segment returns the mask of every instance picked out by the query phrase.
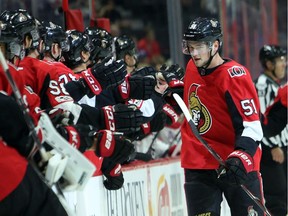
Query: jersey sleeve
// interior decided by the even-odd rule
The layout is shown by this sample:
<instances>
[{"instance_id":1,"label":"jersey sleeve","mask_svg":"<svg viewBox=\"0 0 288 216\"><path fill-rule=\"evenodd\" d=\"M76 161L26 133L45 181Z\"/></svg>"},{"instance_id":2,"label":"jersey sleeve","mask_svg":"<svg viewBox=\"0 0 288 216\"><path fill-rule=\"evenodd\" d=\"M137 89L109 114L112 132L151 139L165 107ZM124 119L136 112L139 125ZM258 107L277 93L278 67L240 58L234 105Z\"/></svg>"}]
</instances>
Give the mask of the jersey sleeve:
<instances>
[{"instance_id":1,"label":"jersey sleeve","mask_svg":"<svg viewBox=\"0 0 288 216\"><path fill-rule=\"evenodd\" d=\"M57 81L59 80L59 76L57 72L52 71L48 74L47 75L43 84L45 86L47 86L46 90L46 94L45 94L51 107L53 107L57 106L62 103L73 102L75 101L73 99L66 90L64 86L64 83ZM47 108L46 105L45 108Z\"/></svg>"},{"instance_id":2,"label":"jersey sleeve","mask_svg":"<svg viewBox=\"0 0 288 216\"><path fill-rule=\"evenodd\" d=\"M225 84L229 87L225 93L225 98L230 114L235 132L236 132L235 149L242 149L248 151L252 155L254 155L263 136L260 119L260 108L258 99L256 91L249 72L244 66L234 65L227 69L229 76L228 83Z\"/></svg>"}]
</instances>

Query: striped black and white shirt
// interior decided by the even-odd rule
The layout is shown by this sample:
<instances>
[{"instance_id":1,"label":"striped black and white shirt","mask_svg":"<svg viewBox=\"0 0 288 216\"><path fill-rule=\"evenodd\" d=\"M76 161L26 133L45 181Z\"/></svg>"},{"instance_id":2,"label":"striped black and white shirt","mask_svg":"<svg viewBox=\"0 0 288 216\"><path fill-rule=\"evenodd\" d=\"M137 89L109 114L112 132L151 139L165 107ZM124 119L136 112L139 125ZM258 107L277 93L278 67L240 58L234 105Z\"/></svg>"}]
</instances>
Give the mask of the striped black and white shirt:
<instances>
[{"instance_id":1,"label":"striped black and white shirt","mask_svg":"<svg viewBox=\"0 0 288 216\"><path fill-rule=\"evenodd\" d=\"M263 113L265 112L267 107L273 103L275 98L277 95L278 89L280 86L280 84L276 82L269 77L265 74L261 74L254 82L258 94L260 105L261 112ZM283 129L281 133L273 137L269 138L263 137L262 142L265 145L270 147L274 147L278 146L280 147L287 146L288 144L288 123L284 129Z\"/></svg>"}]
</instances>

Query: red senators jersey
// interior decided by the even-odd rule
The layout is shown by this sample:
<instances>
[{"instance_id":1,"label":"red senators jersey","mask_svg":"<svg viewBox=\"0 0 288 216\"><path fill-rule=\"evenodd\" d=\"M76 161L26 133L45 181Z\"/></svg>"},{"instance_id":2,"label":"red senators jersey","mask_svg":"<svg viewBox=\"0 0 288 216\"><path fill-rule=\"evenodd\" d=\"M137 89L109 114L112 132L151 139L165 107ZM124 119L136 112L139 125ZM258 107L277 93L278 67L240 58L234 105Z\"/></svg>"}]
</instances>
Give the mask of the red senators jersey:
<instances>
[{"instance_id":1,"label":"red senators jersey","mask_svg":"<svg viewBox=\"0 0 288 216\"><path fill-rule=\"evenodd\" d=\"M31 87L36 94L40 97L41 101L41 108L44 109L54 107L60 104L67 102L73 102L73 100L70 96L66 91L63 84L59 83L59 75L55 69L55 67L52 63L44 61L29 57L25 57L20 63L20 66L24 68L25 72L23 73L25 84Z\"/></svg>"},{"instance_id":2,"label":"red senators jersey","mask_svg":"<svg viewBox=\"0 0 288 216\"><path fill-rule=\"evenodd\" d=\"M32 91L29 87L25 87L23 93L23 99L29 111L29 113L33 120L35 125L37 125L40 117L40 100L39 96Z\"/></svg>"},{"instance_id":3,"label":"red senators jersey","mask_svg":"<svg viewBox=\"0 0 288 216\"><path fill-rule=\"evenodd\" d=\"M21 77L22 72L22 68L18 68L11 63L9 62L7 62L9 70L10 73L12 77L20 92L21 93L23 93L24 87L24 81L22 75ZM12 88L6 77L6 75L2 67L0 67L0 90L5 92L9 95L11 95L13 92Z\"/></svg>"},{"instance_id":4,"label":"red senators jersey","mask_svg":"<svg viewBox=\"0 0 288 216\"><path fill-rule=\"evenodd\" d=\"M66 65L61 62L59 62L43 60L49 64L53 65L54 69L56 70L59 77L59 79L58 81L65 84L69 82L70 81L74 81L79 79L79 76L76 74L74 74L73 70L72 70L66 66Z\"/></svg>"},{"instance_id":5,"label":"red senators jersey","mask_svg":"<svg viewBox=\"0 0 288 216\"><path fill-rule=\"evenodd\" d=\"M73 81L77 80L81 78L81 73L77 74L73 74L75 73L69 68L67 66L60 62L48 62L47 60L48 63L53 65L55 70L59 76L59 80L58 80L61 85L63 85L69 82L69 81ZM102 161L103 159L96 156L94 152L90 150L86 150L83 154L84 154L84 156L90 160L95 166L97 168L94 174L94 176L101 174L101 169Z\"/></svg>"},{"instance_id":6,"label":"red senators jersey","mask_svg":"<svg viewBox=\"0 0 288 216\"><path fill-rule=\"evenodd\" d=\"M225 160L230 153L236 148L247 150L254 158L255 170L259 170L259 166L261 154L258 144L263 135L259 118L259 102L249 71L243 66L232 60L226 60L225 63L211 70L207 70L205 75L200 75L192 60L190 60L187 66L184 83L184 100L192 116L192 119L203 139L207 141L212 148ZM219 164L200 142L195 138L186 120L182 128L182 146L181 155L182 167L190 169L215 169L219 167Z\"/></svg>"},{"instance_id":7,"label":"red senators jersey","mask_svg":"<svg viewBox=\"0 0 288 216\"><path fill-rule=\"evenodd\" d=\"M24 101L24 102L28 108L30 114L36 124L38 120L39 116L38 112L39 110L40 101L39 97L26 87L25 86L23 76L22 78L23 72L23 68L18 68L11 63L7 62L8 63L9 71L15 83L21 94ZM11 86L7 79L2 67L0 69L0 91L4 92L8 95L12 95L13 91Z\"/></svg>"},{"instance_id":8,"label":"red senators jersey","mask_svg":"<svg viewBox=\"0 0 288 216\"><path fill-rule=\"evenodd\" d=\"M0 201L4 199L7 196L13 191L15 190L22 180L25 174L27 167L27 160L18 153L17 150L11 147L7 146L3 140L0 140L0 171L1 169L0 176Z\"/></svg>"}]
</instances>

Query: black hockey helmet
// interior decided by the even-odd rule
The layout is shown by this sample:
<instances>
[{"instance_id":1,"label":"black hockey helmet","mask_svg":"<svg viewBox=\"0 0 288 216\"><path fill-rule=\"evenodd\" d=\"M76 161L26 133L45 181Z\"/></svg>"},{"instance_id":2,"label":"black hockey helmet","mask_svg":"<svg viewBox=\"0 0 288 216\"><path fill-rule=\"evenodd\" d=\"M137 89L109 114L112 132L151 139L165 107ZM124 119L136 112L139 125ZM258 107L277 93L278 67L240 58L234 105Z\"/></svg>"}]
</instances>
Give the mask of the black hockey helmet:
<instances>
[{"instance_id":1,"label":"black hockey helmet","mask_svg":"<svg viewBox=\"0 0 288 216\"><path fill-rule=\"evenodd\" d=\"M187 41L196 41L213 42L216 40L218 40L220 44L220 48L222 45L222 33L221 26L219 21L213 18L205 18L199 17L192 21L191 21L183 36L183 53L188 55L190 54L188 50L187 49Z\"/></svg>"},{"instance_id":2,"label":"black hockey helmet","mask_svg":"<svg viewBox=\"0 0 288 216\"><path fill-rule=\"evenodd\" d=\"M1 21L8 22L10 19L11 15L13 15L13 12L9 11L10 10L7 10L3 11L0 15L0 19Z\"/></svg>"},{"instance_id":3,"label":"black hockey helmet","mask_svg":"<svg viewBox=\"0 0 288 216\"><path fill-rule=\"evenodd\" d=\"M90 53L94 48L92 43L88 35L76 30L69 30L67 31L66 32L67 36L69 45L69 51L64 51L63 54L65 61L64 63L70 68L72 69L79 65L79 64L83 63L81 55L82 50Z\"/></svg>"},{"instance_id":4,"label":"black hockey helmet","mask_svg":"<svg viewBox=\"0 0 288 216\"><path fill-rule=\"evenodd\" d=\"M5 44L5 48L6 48L5 52L6 56L9 60L11 60L16 56L20 58L20 59L24 58L25 52L23 44L23 39L17 32L14 26L12 26L9 22L1 21L0 22L0 43L1 43Z\"/></svg>"},{"instance_id":5,"label":"black hockey helmet","mask_svg":"<svg viewBox=\"0 0 288 216\"><path fill-rule=\"evenodd\" d=\"M45 25L46 21L41 21L41 22L37 19L35 19L36 24L38 29L39 35L42 40L44 40L44 35L45 37L47 25Z\"/></svg>"},{"instance_id":6,"label":"black hockey helmet","mask_svg":"<svg viewBox=\"0 0 288 216\"><path fill-rule=\"evenodd\" d=\"M0 42L4 43L8 43L14 41L21 42L22 44L22 39L23 39L16 31L15 27L11 25L10 20L11 15L14 14L10 11L6 10L5 11L1 13L0 18L0 30L1 34L0 35Z\"/></svg>"},{"instance_id":7,"label":"black hockey helmet","mask_svg":"<svg viewBox=\"0 0 288 216\"><path fill-rule=\"evenodd\" d=\"M45 47L45 52L50 51L53 43L55 43L59 44L63 52L65 52L69 51L69 44L66 32L64 30L62 27L51 22L49 22L49 26L46 26L45 29L45 33L43 37L43 39Z\"/></svg>"},{"instance_id":8,"label":"black hockey helmet","mask_svg":"<svg viewBox=\"0 0 288 216\"><path fill-rule=\"evenodd\" d=\"M0 31L1 33L0 38L0 42L4 43L8 43L13 41L17 41L22 43L22 37L18 34L13 26L6 22L0 21Z\"/></svg>"},{"instance_id":9,"label":"black hockey helmet","mask_svg":"<svg viewBox=\"0 0 288 216\"><path fill-rule=\"evenodd\" d=\"M135 43L132 38L126 35L122 35L118 37L116 37L115 43L115 47L117 59L123 59L126 54L128 54L132 56L136 54Z\"/></svg>"},{"instance_id":10,"label":"black hockey helmet","mask_svg":"<svg viewBox=\"0 0 288 216\"><path fill-rule=\"evenodd\" d=\"M18 33L19 34L24 38L27 34L32 40L32 46L29 48L37 48L40 42L40 36L38 30L37 24L35 18L28 13L27 10L21 9L17 9L19 10L15 10L11 16L10 14L10 22L15 28Z\"/></svg>"},{"instance_id":11,"label":"black hockey helmet","mask_svg":"<svg viewBox=\"0 0 288 216\"><path fill-rule=\"evenodd\" d=\"M84 33L88 35L92 42L94 46L94 49L91 54L91 59L95 59L96 58L102 59L106 57L112 52L112 48L113 38L111 34L104 29L95 27L86 27Z\"/></svg>"},{"instance_id":12,"label":"black hockey helmet","mask_svg":"<svg viewBox=\"0 0 288 216\"><path fill-rule=\"evenodd\" d=\"M259 54L259 59L263 67L266 67L266 63L268 60L273 61L275 58L283 56L286 56L287 52L287 50L277 45L265 45L260 49Z\"/></svg>"}]
</instances>

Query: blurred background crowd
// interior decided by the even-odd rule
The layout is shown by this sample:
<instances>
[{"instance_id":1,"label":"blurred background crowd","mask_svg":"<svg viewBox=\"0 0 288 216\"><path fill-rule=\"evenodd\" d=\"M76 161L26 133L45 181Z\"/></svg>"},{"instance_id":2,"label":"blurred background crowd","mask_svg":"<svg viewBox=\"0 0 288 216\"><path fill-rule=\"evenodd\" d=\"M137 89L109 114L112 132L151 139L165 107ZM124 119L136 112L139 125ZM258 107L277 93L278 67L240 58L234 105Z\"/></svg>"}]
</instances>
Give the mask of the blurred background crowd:
<instances>
[{"instance_id":1,"label":"blurred background crowd","mask_svg":"<svg viewBox=\"0 0 288 216\"><path fill-rule=\"evenodd\" d=\"M60 78L65 75L65 93L59 90L64 95L69 93L74 101L65 101L73 111L77 111L77 117L70 119L79 133L85 145L83 150L96 167L100 167L106 178L103 185L109 190L116 190L121 188L124 182L123 173L114 171L121 168L120 164L129 163L135 159L146 161L171 156L179 155L182 142L180 130L183 119L182 112L171 98L172 93L183 93L183 80L186 64L191 57L182 54L182 43L183 29L194 19L200 16L220 20L223 33L223 46L219 52L225 58L231 58L248 68L256 85L258 96L268 98L270 103L260 105L262 114L274 100L281 85L287 82L287 0L281 0L156 0L145 0L139 1L114 0L0 0L1 20L1 37L2 49L6 49L5 57L12 63L30 72L22 74L27 85L45 100L50 100L46 103L41 103L41 110L57 106L51 103L56 101L54 91L42 90L52 86L43 84L45 81L62 85ZM272 164L281 165L277 174L274 166L268 166L263 175L265 193L268 208L272 208L268 200L270 191L267 185L272 185L271 192L274 197L275 191L274 185L279 185L280 201L287 200L286 187L287 171L284 154L287 150L287 138L281 143L267 143L267 153ZM124 140L118 132L113 135L118 144L111 150L116 152L113 156L117 162L111 160L112 156L101 152L101 145L106 145L106 139L110 142L112 131L119 131L132 140ZM100 145L94 150L86 138L96 136L93 128L82 126L92 122L96 124L92 126L98 129L107 129L111 131L99 131L96 145ZM101 89L91 81L91 77L101 81ZM282 155L281 159L273 157L276 148ZM66 135L71 129L56 126ZM287 137L288 123L284 122L285 130L282 137ZM12 49L16 43L24 49L16 53L17 49ZM114 111L116 120L110 121L110 116ZM277 198L271 197L272 202L280 203ZM29 78L36 73L35 81ZM286 201L282 209L287 210ZM55 33L55 41L50 40ZM140 109L132 108L131 103ZM36 67L28 62L35 62ZM45 61L49 62L50 66L46 65ZM281 179L283 186L277 180ZM285 171L283 175L282 163ZM31 20L31 26L27 25ZM112 109L111 104L115 105Z\"/></svg>"},{"instance_id":2,"label":"blurred background crowd","mask_svg":"<svg viewBox=\"0 0 288 216\"><path fill-rule=\"evenodd\" d=\"M77 9L81 11L84 25L89 26L92 20L100 18L108 18L110 22L111 35L116 36L126 34L133 38L137 44L140 63L145 64L160 65L169 60L184 66L187 60L182 54L181 47L183 27L187 26L190 20L199 16L214 17L220 19L222 23L224 35L224 45L223 49L224 55L238 61L250 70L253 78L258 77L261 72L261 66L258 62L258 50L265 44L278 44L283 47L287 47L287 0L255 0L251 1L245 0L181 0L177 1L169 0L143 0L139 1L121 0L69 0L69 9ZM34 0L0 0L0 11L22 8L28 10L32 15L40 20L48 20L64 27L65 25L64 16L62 8L62 0L41 0L41 2Z\"/></svg>"}]
</instances>

